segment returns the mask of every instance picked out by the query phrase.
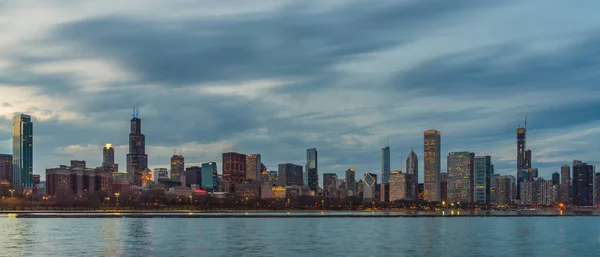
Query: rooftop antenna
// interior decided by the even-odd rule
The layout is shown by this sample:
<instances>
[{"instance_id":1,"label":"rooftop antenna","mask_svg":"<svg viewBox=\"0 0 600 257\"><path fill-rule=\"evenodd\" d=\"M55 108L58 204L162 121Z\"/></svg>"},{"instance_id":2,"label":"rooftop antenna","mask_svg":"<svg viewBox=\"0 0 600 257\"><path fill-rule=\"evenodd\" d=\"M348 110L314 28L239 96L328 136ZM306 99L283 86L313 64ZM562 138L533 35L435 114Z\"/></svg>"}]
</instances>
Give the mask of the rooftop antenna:
<instances>
[{"instance_id":1,"label":"rooftop antenna","mask_svg":"<svg viewBox=\"0 0 600 257\"><path fill-rule=\"evenodd\" d=\"M134 106L133 114L133 118L139 118L139 105L136 103Z\"/></svg>"},{"instance_id":2,"label":"rooftop antenna","mask_svg":"<svg viewBox=\"0 0 600 257\"><path fill-rule=\"evenodd\" d=\"M389 147L389 135L387 138L387 147Z\"/></svg>"},{"instance_id":3,"label":"rooftop antenna","mask_svg":"<svg viewBox=\"0 0 600 257\"><path fill-rule=\"evenodd\" d=\"M525 131L527 128L527 114L525 117L525 121L524 125Z\"/></svg>"}]
</instances>

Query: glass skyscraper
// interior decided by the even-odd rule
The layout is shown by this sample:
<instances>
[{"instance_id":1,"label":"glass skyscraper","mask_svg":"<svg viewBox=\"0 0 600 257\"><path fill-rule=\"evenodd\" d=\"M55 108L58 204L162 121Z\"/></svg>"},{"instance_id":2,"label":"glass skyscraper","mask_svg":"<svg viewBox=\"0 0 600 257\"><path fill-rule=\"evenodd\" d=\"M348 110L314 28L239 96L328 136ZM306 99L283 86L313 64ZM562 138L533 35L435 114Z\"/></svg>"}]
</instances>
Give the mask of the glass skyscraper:
<instances>
[{"instance_id":1,"label":"glass skyscraper","mask_svg":"<svg viewBox=\"0 0 600 257\"><path fill-rule=\"evenodd\" d=\"M381 149L382 157L382 172L381 170L382 176L382 184L388 184L390 175L391 167L390 147L386 145L386 147Z\"/></svg>"},{"instance_id":2,"label":"glass skyscraper","mask_svg":"<svg viewBox=\"0 0 600 257\"><path fill-rule=\"evenodd\" d=\"M448 180L447 184L448 192L448 202L461 202L468 203L472 201L471 192L472 194L473 166L473 155L469 152L450 152L447 158L447 162Z\"/></svg>"},{"instance_id":3,"label":"glass skyscraper","mask_svg":"<svg viewBox=\"0 0 600 257\"><path fill-rule=\"evenodd\" d=\"M12 183L14 187L20 187L29 189L33 187L33 126L30 115L21 114L14 116L13 123L13 170Z\"/></svg>"},{"instance_id":4,"label":"glass skyscraper","mask_svg":"<svg viewBox=\"0 0 600 257\"><path fill-rule=\"evenodd\" d=\"M318 177L318 153L316 149L312 148L313 149L307 149L307 157L306 172L306 176L305 180L308 186L310 191L316 194L319 188Z\"/></svg>"},{"instance_id":5,"label":"glass skyscraper","mask_svg":"<svg viewBox=\"0 0 600 257\"><path fill-rule=\"evenodd\" d=\"M201 188L205 189L212 192L217 190L217 166L216 162L210 162L206 163L203 163L201 168L202 168L201 172L202 182Z\"/></svg>"},{"instance_id":6,"label":"glass skyscraper","mask_svg":"<svg viewBox=\"0 0 600 257\"><path fill-rule=\"evenodd\" d=\"M473 178L474 184L474 190L473 195L474 199L473 201L478 204L486 204L490 203L490 188L491 166L491 156L478 156L474 158L474 174Z\"/></svg>"},{"instance_id":7,"label":"glass skyscraper","mask_svg":"<svg viewBox=\"0 0 600 257\"><path fill-rule=\"evenodd\" d=\"M429 201L435 201L439 202L441 199L441 192L440 188L441 178L441 155L440 157L441 149L441 135L440 131L434 130L424 131L424 200Z\"/></svg>"},{"instance_id":8,"label":"glass skyscraper","mask_svg":"<svg viewBox=\"0 0 600 257\"><path fill-rule=\"evenodd\" d=\"M147 169L148 159L147 155L145 153L145 135L141 133L141 120L138 116L138 110L137 106L134 110L133 118L131 120L131 130L129 136L129 152L127 155L127 172L129 176L133 179L133 184L137 186L142 186L142 180L143 172Z\"/></svg>"}]
</instances>

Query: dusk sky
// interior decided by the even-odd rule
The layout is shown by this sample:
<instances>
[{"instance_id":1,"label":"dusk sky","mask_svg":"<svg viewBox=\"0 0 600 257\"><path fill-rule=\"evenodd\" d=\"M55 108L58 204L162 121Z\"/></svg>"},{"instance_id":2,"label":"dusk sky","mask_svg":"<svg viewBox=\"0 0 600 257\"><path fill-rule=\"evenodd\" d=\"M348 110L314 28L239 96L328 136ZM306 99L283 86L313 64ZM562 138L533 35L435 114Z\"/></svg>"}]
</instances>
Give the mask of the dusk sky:
<instances>
[{"instance_id":1,"label":"dusk sky","mask_svg":"<svg viewBox=\"0 0 600 257\"><path fill-rule=\"evenodd\" d=\"M12 153L11 118L18 111L34 117L34 173L45 175L45 169L68 163L71 159L86 160L89 167L100 166L104 143L113 143L121 172L125 170L129 128L133 105L139 103L150 168L167 167L174 149L182 150L188 166L216 160L221 171L221 152L260 153L267 168L275 171L279 163L305 164L307 147L319 149L319 178L325 172L337 172L341 178L348 167L357 168L357 179L367 172L381 173L381 150L388 138L392 151L392 169L399 169L412 147L419 156L422 183L423 131L434 128L442 132L442 169L445 173L447 152L470 151L480 155L491 154L497 173L516 175L516 129L528 115L527 147L533 151L533 164L544 178L576 159L600 165L600 1L427 1L250 0L208 1L76 1L1 1L0 6L0 153Z\"/></svg>"}]
</instances>

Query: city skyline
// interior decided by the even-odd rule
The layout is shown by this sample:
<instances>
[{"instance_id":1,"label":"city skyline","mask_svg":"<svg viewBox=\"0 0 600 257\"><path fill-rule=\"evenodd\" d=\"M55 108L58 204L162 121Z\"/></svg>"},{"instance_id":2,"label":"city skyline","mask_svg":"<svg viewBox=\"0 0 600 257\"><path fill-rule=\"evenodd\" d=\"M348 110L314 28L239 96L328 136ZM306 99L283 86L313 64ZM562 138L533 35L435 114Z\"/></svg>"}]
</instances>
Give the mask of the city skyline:
<instances>
[{"instance_id":1,"label":"city skyline","mask_svg":"<svg viewBox=\"0 0 600 257\"><path fill-rule=\"evenodd\" d=\"M101 149L107 143L114 144L115 161L123 172L126 165L128 119L133 103L140 102L150 168L168 168L173 149L182 149L187 167L213 161L220 165L222 152L260 153L269 170L276 170L277 164L289 162L304 165L306 148L319 149L319 174L335 172L340 178L349 167L356 169L358 179L366 173L381 174L381 149L390 138L392 170L401 168L401 154L414 149L419 158L419 181L423 181L422 131L436 129L442 132L441 171L446 172L448 152L467 151L482 155L491 154L496 173L516 176L515 143L514 133L528 115L527 148L533 152L533 165L545 179L576 158L591 164L600 163L600 149L593 143L600 140L600 121L594 111L599 105L596 73L587 68L599 61L593 58L598 40L592 32L600 28L592 21L594 6L571 14L568 3L480 3L476 5L450 4L440 9L425 0L408 4L384 2L378 4L346 3L331 5L317 2L295 9L284 3L241 4L235 8L214 3L203 6L202 10L228 10L219 18L203 13L180 13L175 5L159 9L170 15L158 15L147 9L124 7L117 18L108 15L113 9L91 3L69 6L48 1L43 7L47 15L16 15L8 20L0 19L0 28L9 27L0 41L0 153L10 155L12 116L16 111L31 115L35 124L34 173L44 175L44 169L67 163L71 160L85 160L91 165L101 165ZM559 12L570 26L548 26L556 17L538 12L540 5L551 12ZM22 13L36 6L35 2L2 6L10 13ZM304 28L326 21L321 32ZM354 27L355 33L328 33ZM204 35L202 31L223 31L227 33ZM564 98L571 93L582 93L580 98ZM62 14L66 11L79 14L76 18ZM506 22L504 17L514 15L514 21ZM144 1L144 7L158 4ZM263 42L253 38L270 39ZM292 31L285 35L278 31Z\"/></svg>"}]
</instances>

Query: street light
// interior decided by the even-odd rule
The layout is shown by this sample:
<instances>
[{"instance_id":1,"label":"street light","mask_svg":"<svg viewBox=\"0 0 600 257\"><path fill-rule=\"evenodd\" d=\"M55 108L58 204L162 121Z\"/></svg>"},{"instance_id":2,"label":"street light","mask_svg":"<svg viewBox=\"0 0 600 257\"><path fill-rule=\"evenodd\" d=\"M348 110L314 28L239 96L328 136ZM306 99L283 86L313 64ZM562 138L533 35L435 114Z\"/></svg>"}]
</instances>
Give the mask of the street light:
<instances>
[{"instance_id":1,"label":"street light","mask_svg":"<svg viewBox=\"0 0 600 257\"><path fill-rule=\"evenodd\" d=\"M117 201L117 207L119 204L119 199L120 193L118 192L116 193L115 194Z\"/></svg>"},{"instance_id":2,"label":"street light","mask_svg":"<svg viewBox=\"0 0 600 257\"><path fill-rule=\"evenodd\" d=\"M11 197L14 197L14 191L16 190L13 189L8 190L11 192Z\"/></svg>"}]
</instances>

